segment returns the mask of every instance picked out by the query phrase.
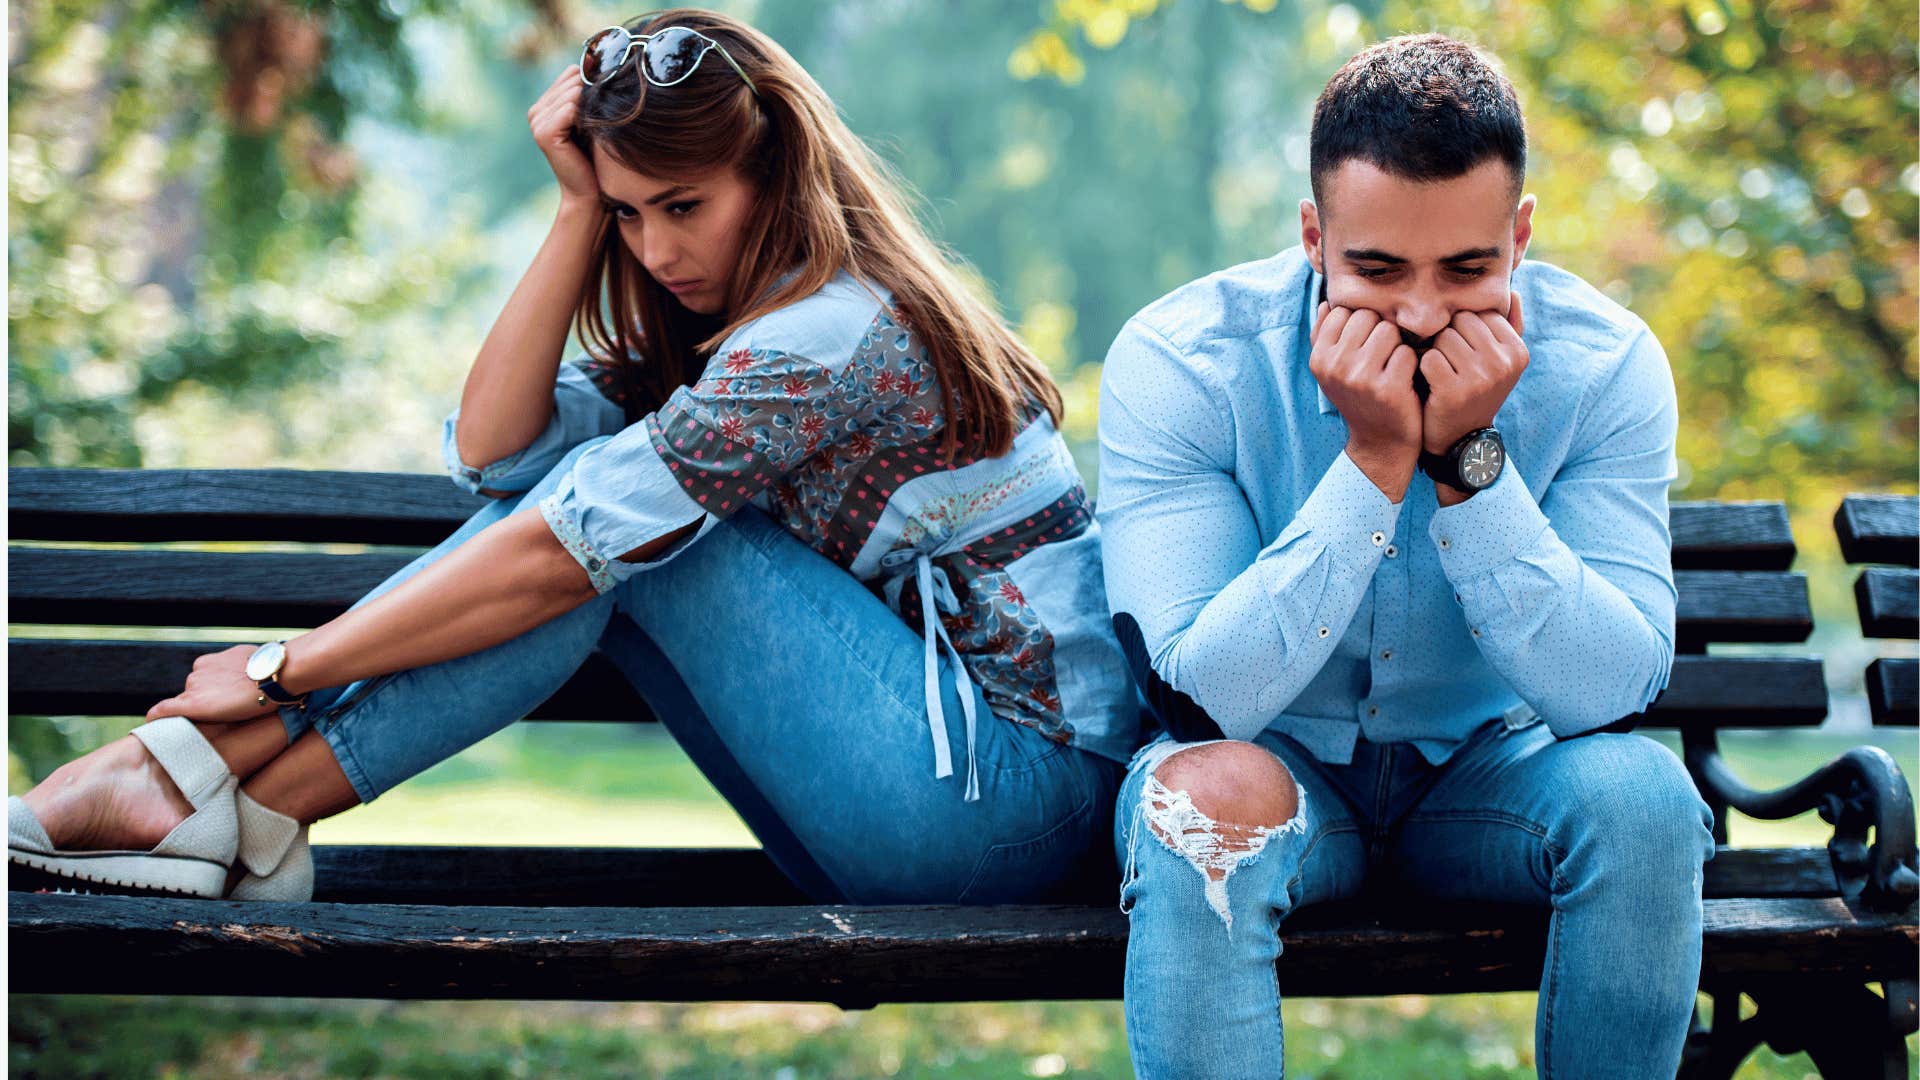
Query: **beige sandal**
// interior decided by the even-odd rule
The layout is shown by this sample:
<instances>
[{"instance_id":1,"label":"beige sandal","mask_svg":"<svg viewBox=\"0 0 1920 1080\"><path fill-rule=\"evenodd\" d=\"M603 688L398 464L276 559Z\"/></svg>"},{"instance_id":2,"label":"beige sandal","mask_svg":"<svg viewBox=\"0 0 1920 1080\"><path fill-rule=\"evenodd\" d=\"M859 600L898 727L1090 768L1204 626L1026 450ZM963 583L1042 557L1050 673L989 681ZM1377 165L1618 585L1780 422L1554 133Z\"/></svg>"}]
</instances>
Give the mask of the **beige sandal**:
<instances>
[{"instance_id":1,"label":"beige sandal","mask_svg":"<svg viewBox=\"0 0 1920 1080\"><path fill-rule=\"evenodd\" d=\"M21 797L9 797L9 888L69 889L86 892L162 893L205 898L220 898L240 843L235 797L238 784L215 749L185 717L164 717L134 729L132 734L141 741L195 810L149 851L69 851L56 849L42 825Z\"/></svg>"}]
</instances>

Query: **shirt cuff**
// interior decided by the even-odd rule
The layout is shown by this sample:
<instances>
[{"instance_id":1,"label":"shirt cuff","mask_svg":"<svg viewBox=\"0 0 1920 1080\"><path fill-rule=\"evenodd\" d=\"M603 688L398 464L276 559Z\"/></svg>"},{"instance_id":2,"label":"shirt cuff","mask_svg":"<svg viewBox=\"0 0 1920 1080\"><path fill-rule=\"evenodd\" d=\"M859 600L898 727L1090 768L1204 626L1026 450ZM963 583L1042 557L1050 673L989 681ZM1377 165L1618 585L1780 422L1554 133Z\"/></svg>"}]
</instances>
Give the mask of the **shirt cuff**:
<instances>
[{"instance_id":1,"label":"shirt cuff","mask_svg":"<svg viewBox=\"0 0 1920 1080\"><path fill-rule=\"evenodd\" d=\"M1385 547L1393 538L1402 503L1395 503L1342 451L1296 513L1294 524L1322 543L1337 558L1351 565L1376 565L1383 556Z\"/></svg>"},{"instance_id":2,"label":"shirt cuff","mask_svg":"<svg viewBox=\"0 0 1920 1080\"><path fill-rule=\"evenodd\" d=\"M606 460L604 447L597 447L578 458L556 489L539 501L540 513L557 539L586 572L597 593L606 593L640 570L662 566L692 545L719 521L687 497L651 448ZM693 533L645 562L623 562L620 556L696 520L700 525Z\"/></svg>"},{"instance_id":3,"label":"shirt cuff","mask_svg":"<svg viewBox=\"0 0 1920 1080\"><path fill-rule=\"evenodd\" d=\"M500 479L508 476L516 469L531 447L525 448L484 467L476 468L463 461L459 456L455 434L459 412L456 408L443 422L443 461L450 476L457 485L471 493L478 494L483 488L500 489Z\"/></svg>"},{"instance_id":4,"label":"shirt cuff","mask_svg":"<svg viewBox=\"0 0 1920 1080\"><path fill-rule=\"evenodd\" d=\"M1550 524L1510 459L1495 484L1458 504L1437 508L1428 530L1437 549L1443 574L1456 583L1485 573L1511 561L1534 546Z\"/></svg>"}]
</instances>

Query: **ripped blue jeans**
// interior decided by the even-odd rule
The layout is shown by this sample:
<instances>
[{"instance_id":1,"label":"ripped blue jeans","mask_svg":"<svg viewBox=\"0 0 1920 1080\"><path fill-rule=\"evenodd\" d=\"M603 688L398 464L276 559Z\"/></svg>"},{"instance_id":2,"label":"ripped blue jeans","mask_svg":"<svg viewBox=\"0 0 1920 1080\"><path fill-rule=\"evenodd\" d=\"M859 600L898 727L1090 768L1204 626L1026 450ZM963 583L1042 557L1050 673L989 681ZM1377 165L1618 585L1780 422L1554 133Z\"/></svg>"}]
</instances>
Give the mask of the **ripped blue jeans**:
<instances>
[{"instance_id":1,"label":"ripped blue jeans","mask_svg":"<svg viewBox=\"0 0 1920 1080\"><path fill-rule=\"evenodd\" d=\"M1255 741L1286 765L1300 797L1289 822L1223 828L1153 774L1163 761L1195 745L1160 738L1136 754L1118 796L1114 839L1123 874L1120 903L1131 919L1125 975L1125 1017L1132 1060L1142 1080L1268 1078L1283 1076L1281 925L1297 907L1373 892L1396 897L1537 904L1552 909L1535 1029L1537 1072L1548 1078L1674 1076L1692 1015L1701 957L1702 867L1714 852L1710 812L1674 754L1639 734L1602 733L1561 741L1540 721L1495 719L1477 729L1444 764L1430 765L1411 744L1358 742L1350 765L1322 764L1293 739L1267 731Z\"/></svg>"},{"instance_id":2,"label":"ripped blue jeans","mask_svg":"<svg viewBox=\"0 0 1920 1080\"><path fill-rule=\"evenodd\" d=\"M959 693L973 694L980 719L976 746L980 799L964 801L965 768L938 780L931 770L922 638L855 578L750 506L714 527L680 554L579 607L496 646L444 662L314 692L304 710L282 709L290 740L317 729L363 802L517 720L557 690L596 649L606 654L799 888L821 903L1040 902L1113 869L1104 843L1120 765L1048 739L1033 729L994 717L979 689L940 657L939 678L948 716L961 715ZM550 492L591 440L576 448L527 493L489 503L450 537L373 590L360 604L389 590L485 528ZM948 724L953 760L966 761L965 727Z\"/></svg>"}]
</instances>

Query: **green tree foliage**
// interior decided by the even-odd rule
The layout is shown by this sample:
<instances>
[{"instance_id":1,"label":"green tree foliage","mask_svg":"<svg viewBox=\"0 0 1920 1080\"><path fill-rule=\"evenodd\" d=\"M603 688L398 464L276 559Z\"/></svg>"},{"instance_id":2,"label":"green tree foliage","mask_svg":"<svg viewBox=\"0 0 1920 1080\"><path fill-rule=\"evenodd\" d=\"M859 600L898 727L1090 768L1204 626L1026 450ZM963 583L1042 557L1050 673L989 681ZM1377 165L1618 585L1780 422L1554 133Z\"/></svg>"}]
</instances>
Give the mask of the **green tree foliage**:
<instances>
[{"instance_id":1,"label":"green tree foliage","mask_svg":"<svg viewBox=\"0 0 1920 1080\"><path fill-rule=\"evenodd\" d=\"M1689 497L1783 497L1796 506L1829 513L1842 490L1911 486L1916 455L1916 194L1920 194L1920 164L1916 164L1916 15L1912 7L1859 0L1700 0L1656 6L1613 0L1393 0L1382 5L1300 4L1271 17L1305 29L1295 56L1320 79L1366 42L1400 32L1442 30L1481 44L1502 60L1528 108L1532 189L1542 197L1534 253L1580 272L1648 319L1670 354L1682 402L1682 494ZM1114 48L1141 19L1176 19L1183 4L1145 0L1061 0L1052 25L1032 31L1012 55L1014 73L1080 83L1120 57L1085 59L1077 47Z\"/></svg>"},{"instance_id":2,"label":"green tree foliage","mask_svg":"<svg viewBox=\"0 0 1920 1080\"><path fill-rule=\"evenodd\" d=\"M344 139L353 118L373 115L416 126L430 122L415 105L413 58L401 39L404 16L453 6L433 0L414 7L376 0L329 4L242 0L196 3L28 0L9 9L9 462L41 465L138 465L137 415L191 387L211 391L236 408L261 405L277 391L349 368L378 346L380 325L461 283L457 230L436 248L395 252L370 232L361 202L363 169Z\"/></svg>"}]
</instances>

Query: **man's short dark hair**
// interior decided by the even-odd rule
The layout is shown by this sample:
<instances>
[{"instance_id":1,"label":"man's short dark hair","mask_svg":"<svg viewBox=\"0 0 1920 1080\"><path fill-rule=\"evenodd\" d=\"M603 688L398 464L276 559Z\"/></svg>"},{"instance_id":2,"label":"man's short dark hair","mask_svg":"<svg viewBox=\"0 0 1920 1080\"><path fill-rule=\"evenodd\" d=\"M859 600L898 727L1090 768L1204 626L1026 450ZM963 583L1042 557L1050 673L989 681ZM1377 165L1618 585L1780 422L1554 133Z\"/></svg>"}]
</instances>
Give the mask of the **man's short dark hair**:
<instances>
[{"instance_id":1,"label":"man's short dark hair","mask_svg":"<svg viewBox=\"0 0 1920 1080\"><path fill-rule=\"evenodd\" d=\"M1494 156L1508 163L1517 200L1525 173L1526 143L1522 114L1513 87L1488 59L1470 45L1437 33L1396 37L1369 47L1348 61L1331 79L1316 102L1310 137L1310 179L1316 204L1326 213L1324 180L1346 161L1359 158L1396 177L1418 181L1455 179Z\"/></svg>"}]
</instances>

